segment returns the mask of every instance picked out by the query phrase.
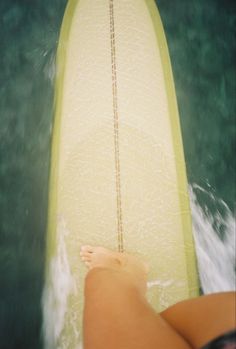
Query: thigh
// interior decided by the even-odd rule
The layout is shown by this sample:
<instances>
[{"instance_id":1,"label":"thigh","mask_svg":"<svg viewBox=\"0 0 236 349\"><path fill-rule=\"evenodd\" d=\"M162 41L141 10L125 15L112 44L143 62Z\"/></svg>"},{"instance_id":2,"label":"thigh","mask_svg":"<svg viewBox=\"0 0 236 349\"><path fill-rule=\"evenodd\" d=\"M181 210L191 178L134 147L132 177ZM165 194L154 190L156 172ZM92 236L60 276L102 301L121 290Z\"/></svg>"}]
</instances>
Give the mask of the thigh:
<instances>
[{"instance_id":1,"label":"thigh","mask_svg":"<svg viewBox=\"0 0 236 349\"><path fill-rule=\"evenodd\" d=\"M235 328L236 327L235 310L236 292L225 292L223 293L218 293L210 295L202 296L198 298L181 302L169 308L160 314L163 318L184 337L195 348L200 348L209 341Z\"/></svg>"},{"instance_id":2,"label":"thigh","mask_svg":"<svg viewBox=\"0 0 236 349\"><path fill-rule=\"evenodd\" d=\"M158 314L150 307L145 298L137 289L130 280L129 276L125 273L113 272L112 270L100 269L92 271L86 279L85 286L85 297L84 320L83 324L84 328L84 349L102 349L106 348L119 349L191 349L188 343Z\"/></svg>"}]
</instances>

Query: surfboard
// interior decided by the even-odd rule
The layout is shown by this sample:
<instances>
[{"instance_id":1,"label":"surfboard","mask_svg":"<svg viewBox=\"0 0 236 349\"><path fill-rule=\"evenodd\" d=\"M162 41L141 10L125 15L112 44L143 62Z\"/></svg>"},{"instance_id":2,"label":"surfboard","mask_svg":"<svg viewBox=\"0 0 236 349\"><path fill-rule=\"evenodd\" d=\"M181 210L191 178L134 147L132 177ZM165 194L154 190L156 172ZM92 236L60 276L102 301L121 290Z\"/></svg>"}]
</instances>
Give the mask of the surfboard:
<instances>
[{"instance_id":1,"label":"surfboard","mask_svg":"<svg viewBox=\"0 0 236 349\"><path fill-rule=\"evenodd\" d=\"M47 348L78 348L82 339L81 332L84 279L87 272L79 257L80 246L84 244L101 245L121 252L125 251L139 255L148 262L150 269L148 277L148 300L158 312L181 300L196 296L199 288L191 226L191 217L188 197L186 173L177 104L168 49L159 13L153 0L69 0L64 17L58 46L55 103L55 114L52 145L47 242L47 265L44 295L44 326Z\"/></svg>"}]
</instances>

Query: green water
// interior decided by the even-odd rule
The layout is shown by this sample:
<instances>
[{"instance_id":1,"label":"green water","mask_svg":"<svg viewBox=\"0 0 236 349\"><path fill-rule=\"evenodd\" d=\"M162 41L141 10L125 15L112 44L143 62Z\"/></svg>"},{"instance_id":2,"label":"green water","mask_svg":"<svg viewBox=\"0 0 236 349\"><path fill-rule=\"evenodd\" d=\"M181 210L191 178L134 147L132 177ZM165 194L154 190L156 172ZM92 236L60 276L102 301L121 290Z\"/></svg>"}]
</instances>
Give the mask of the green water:
<instances>
[{"instance_id":1,"label":"green water","mask_svg":"<svg viewBox=\"0 0 236 349\"><path fill-rule=\"evenodd\" d=\"M222 198L233 209L235 202L235 161L234 156L236 148L235 137L235 121L236 104L235 99L236 83L235 66L234 62L236 55L235 35L236 13L236 6L234 1L208 0L175 1L157 0L167 37L174 75L183 136L185 154L187 165L189 183L196 182L206 188L210 185L217 196Z\"/></svg>"},{"instance_id":2,"label":"green water","mask_svg":"<svg viewBox=\"0 0 236 349\"><path fill-rule=\"evenodd\" d=\"M0 349L35 349L42 348L42 339L41 326L42 322L41 303L44 267L48 180L52 118L53 84L53 64L60 26L65 6L67 0L0 0L0 177ZM234 160L235 146L235 115L236 104L234 97L236 84L234 60L236 48L234 36L235 32L236 11L234 1L204 0L157 0L168 40L174 74L182 127L189 183L197 183L225 201L233 212L235 205L235 164ZM204 205L207 200L202 196L198 200Z\"/></svg>"}]
</instances>

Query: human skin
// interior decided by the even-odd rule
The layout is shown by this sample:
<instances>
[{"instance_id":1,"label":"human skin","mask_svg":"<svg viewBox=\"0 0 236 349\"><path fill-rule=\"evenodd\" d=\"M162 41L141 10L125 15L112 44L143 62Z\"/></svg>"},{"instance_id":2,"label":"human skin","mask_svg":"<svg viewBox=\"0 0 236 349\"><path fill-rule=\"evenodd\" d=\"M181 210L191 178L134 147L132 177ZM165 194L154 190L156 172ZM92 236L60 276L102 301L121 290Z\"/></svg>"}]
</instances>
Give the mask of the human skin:
<instances>
[{"instance_id":1,"label":"human skin","mask_svg":"<svg viewBox=\"0 0 236 349\"><path fill-rule=\"evenodd\" d=\"M145 264L134 256L124 253L115 252L101 247L83 246L80 254L82 259L89 269L85 282L85 300L83 324L84 344L84 349L102 349L106 348L119 349L181 349L200 348L208 342L218 336L235 328L235 292L221 293L197 298L181 302L171 307L159 314L154 311L147 301L145 296L146 288L147 268Z\"/></svg>"}]
</instances>

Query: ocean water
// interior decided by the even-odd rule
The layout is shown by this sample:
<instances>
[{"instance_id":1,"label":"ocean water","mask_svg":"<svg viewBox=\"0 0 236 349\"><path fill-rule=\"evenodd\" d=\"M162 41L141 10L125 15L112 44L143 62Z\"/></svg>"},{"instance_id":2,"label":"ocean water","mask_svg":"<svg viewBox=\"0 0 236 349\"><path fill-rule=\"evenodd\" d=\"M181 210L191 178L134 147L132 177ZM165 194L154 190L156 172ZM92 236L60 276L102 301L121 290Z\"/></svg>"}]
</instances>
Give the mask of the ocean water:
<instances>
[{"instance_id":1,"label":"ocean water","mask_svg":"<svg viewBox=\"0 0 236 349\"><path fill-rule=\"evenodd\" d=\"M53 113L53 85L55 70L55 54L61 21L67 0L0 0L0 193L0 348L9 349L39 349L43 347L41 298L44 284L45 238L50 147ZM234 97L236 84L234 59L236 51L235 38L236 8L234 1L212 0L157 0L158 5L167 36L175 81L183 135L196 246L203 293L232 289L235 284L235 157L235 118L236 102Z\"/></svg>"}]
</instances>

